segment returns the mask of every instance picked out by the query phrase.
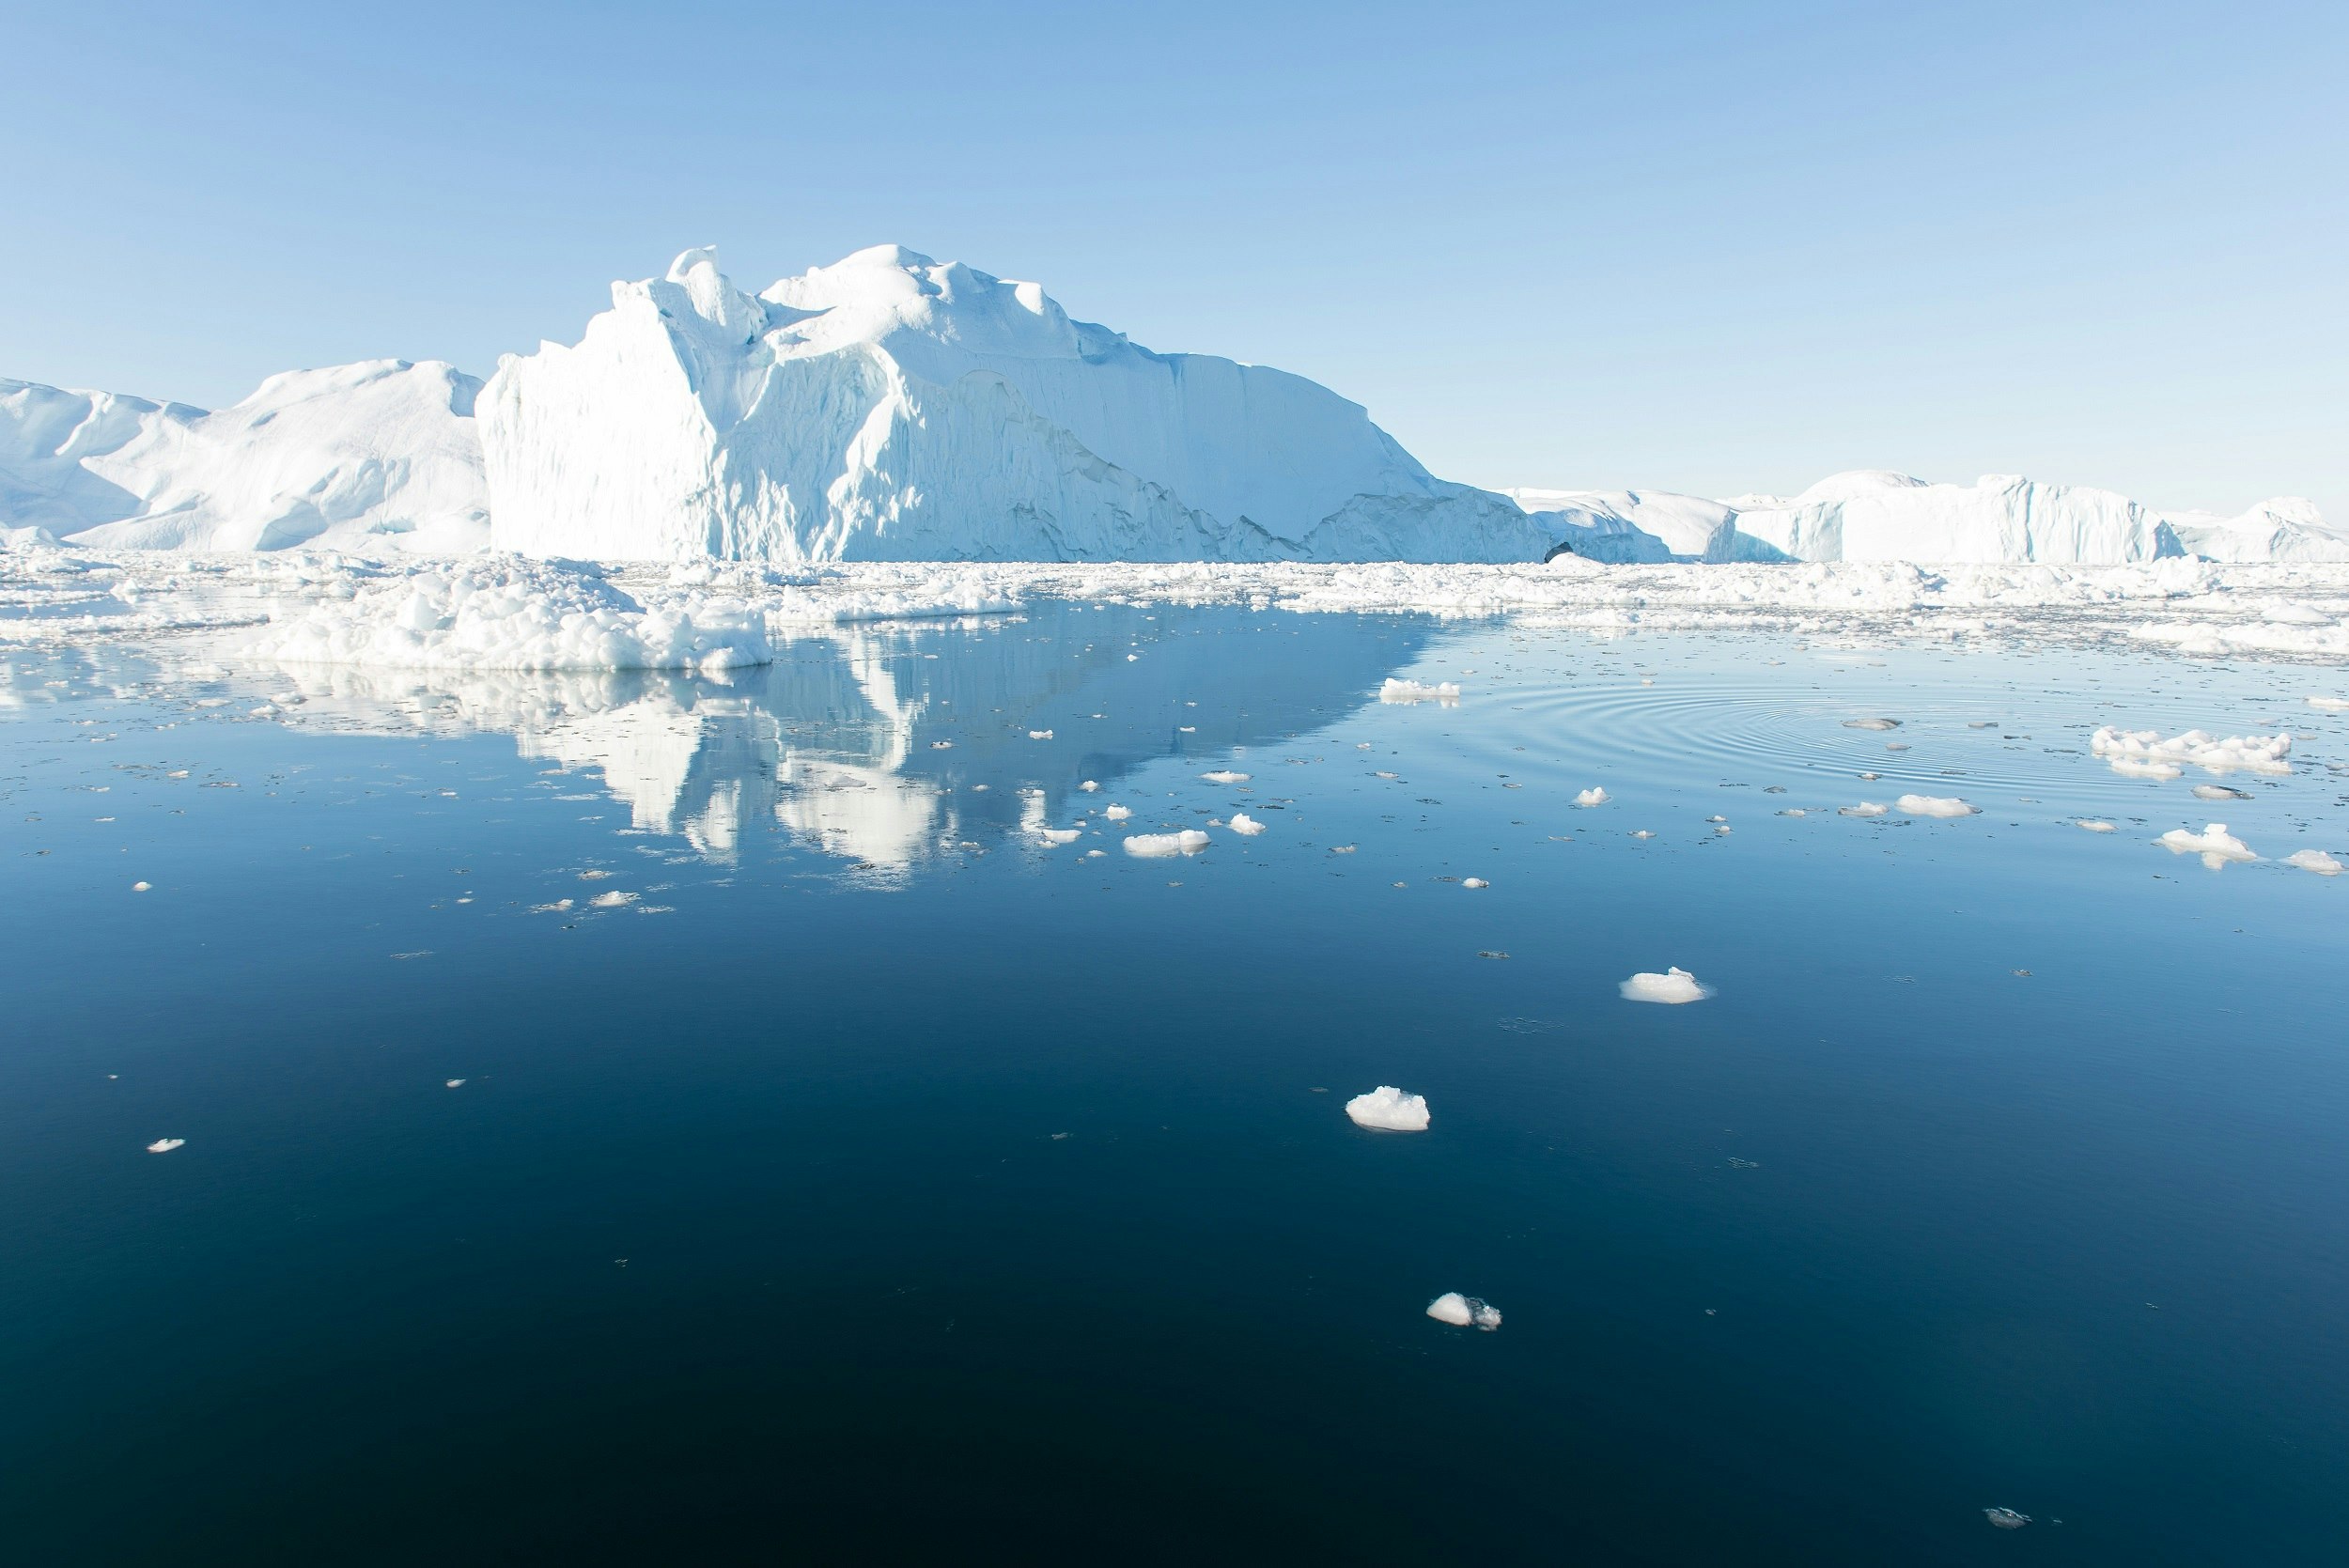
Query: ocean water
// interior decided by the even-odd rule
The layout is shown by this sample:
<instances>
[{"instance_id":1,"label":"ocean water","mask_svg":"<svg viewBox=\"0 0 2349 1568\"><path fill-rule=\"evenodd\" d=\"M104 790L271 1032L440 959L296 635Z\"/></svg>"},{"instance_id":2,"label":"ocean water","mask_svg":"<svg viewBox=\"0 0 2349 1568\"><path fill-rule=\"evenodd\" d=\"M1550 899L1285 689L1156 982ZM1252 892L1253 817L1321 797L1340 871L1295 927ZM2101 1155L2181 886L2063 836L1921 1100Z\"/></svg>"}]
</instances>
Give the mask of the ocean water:
<instances>
[{"instance_id":1,"label":"ocean water","mask_svg":"<svg viewBox=\"0 0 2349 1568\"><path fill-rule=\"evenodd\" d=\"M2349 718L2304 706L2330 672L2023 647L1968 651L1719 634L1621 636L1422 619L1040 602L1021 617L843 629L726 684L659 675L451 677L321 669L225 673L163 644L11 649L0 710L8 1014L0 1094L0 1540L30 1564L1325 1560L1858 1564L2333 1562L2349 1558L2349 883L2281 865L2299 847L2349 853ZM2100 725L2297 735L2288 776L2124 778L2087 749ZM1428 1097L1426 1133L1358 1129L1344 1101L1384 1083ZM2217 820L2266 859L2213 869L2154 840ZM1619 983L1677 965L1716 991L1688 1007L1628 1003ZM1907 793L1966 800L1965 818L1839 815ZM1450 1290L1501 1310L1489 1334L1424 1315ZM1196 826L1204 853L1139 859L1124 839ZM1380 703L1388 675L1459 685L1458 702Z\"/></svg>"}]
</instances>

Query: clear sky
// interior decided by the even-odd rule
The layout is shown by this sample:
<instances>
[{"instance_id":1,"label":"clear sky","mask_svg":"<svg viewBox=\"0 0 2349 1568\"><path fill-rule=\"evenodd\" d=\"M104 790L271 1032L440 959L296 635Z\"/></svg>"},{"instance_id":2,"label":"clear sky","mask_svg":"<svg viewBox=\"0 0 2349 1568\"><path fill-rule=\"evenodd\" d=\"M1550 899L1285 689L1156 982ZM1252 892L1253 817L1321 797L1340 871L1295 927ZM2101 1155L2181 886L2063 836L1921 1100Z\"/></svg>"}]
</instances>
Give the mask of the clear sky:
<instances>
[{"instance_id":1,"label":"clear sky","mask_svg":"<svg viewBox=\"0 0 2349 1568\"><path fill-rule=\"evenodd\" d=\"M1790 491L1834 469L1889 466L1940 479L2002 471L2112 487L2161 505L2235 509L2271 493L2306 493L2349 526L2349 5L2036 3L1682 5L885 4L792 6L45 4L0 0L0 375L219 405L277 369L377 356L443 357L487 375L499 353L575 337L614 277L652 275L681 247L710 242L749 287L883 241L1044 285L1071 310L1154 348L1221 353L1309 374L1358 400L1439 474L1483 484Z\"/></svg>"}]
</instances>

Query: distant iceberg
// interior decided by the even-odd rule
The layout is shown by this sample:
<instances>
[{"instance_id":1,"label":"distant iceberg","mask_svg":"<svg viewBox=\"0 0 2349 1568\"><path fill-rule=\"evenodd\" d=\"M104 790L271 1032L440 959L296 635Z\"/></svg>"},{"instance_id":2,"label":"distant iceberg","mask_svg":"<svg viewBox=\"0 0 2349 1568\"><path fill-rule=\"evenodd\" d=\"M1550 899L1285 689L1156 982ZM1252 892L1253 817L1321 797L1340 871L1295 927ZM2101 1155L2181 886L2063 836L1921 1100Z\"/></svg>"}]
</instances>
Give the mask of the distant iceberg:
<instances>
[{"instance_id":1,"label":"distant iceberg","mask_svg":"<svg viewBox=\"0 0 2349 1568\"><path fill-rule=\"evenodd\" d=\"M0 380L0 523L38 527L86 547L210 551L270 550L306 545L455 555L478 551L490 540L488 501L474 415L480 381L443 363L381 360L272 376L245 400L219 411L117 395Z\"/></svg>"}]
</instances>

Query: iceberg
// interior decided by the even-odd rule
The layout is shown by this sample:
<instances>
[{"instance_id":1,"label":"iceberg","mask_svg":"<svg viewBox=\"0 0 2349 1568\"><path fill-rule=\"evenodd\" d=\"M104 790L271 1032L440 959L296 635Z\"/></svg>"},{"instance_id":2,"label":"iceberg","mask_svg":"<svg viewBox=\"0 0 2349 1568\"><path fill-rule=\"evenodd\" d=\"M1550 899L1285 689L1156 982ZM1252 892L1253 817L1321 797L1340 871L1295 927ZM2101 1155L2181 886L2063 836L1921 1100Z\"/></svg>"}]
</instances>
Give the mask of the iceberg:
<instances>
[{"instance_id":1,"label":"iceberg","mask_svg":"<svg viewBox=\"0 0 2349 1568\"><path fill-rule=\"evenodd\" d=\"M207 551L272 550L297 546L394 548L439 555L473 552L489 542L489 512L474 412L480 382L443 362L375 361L273 375L241 403L215 411L101 392L73 391L0 380L0 521L39 528L85 548Z\"/></svg>"},{"instance_id":2,"label":"iceberg","mask_svg":"<svg viewBox=\"0 0 2349 1568\"><path fill-rule=\"evenodd\" d=\"M591 318L579 343L503 359L478 404L495 545L529 555L621 559L748 559L794 563L884 560L1540 561L1552 542L1545 529L1501 495L1437 479L1354 404L1303 377L1206 355L1153 353L1107 328L1073 319L1039 287L881 245L749 295L724 277L710 249L683 252L661 279L614 284L611 309Z\"/></svg>"}]
</instances>

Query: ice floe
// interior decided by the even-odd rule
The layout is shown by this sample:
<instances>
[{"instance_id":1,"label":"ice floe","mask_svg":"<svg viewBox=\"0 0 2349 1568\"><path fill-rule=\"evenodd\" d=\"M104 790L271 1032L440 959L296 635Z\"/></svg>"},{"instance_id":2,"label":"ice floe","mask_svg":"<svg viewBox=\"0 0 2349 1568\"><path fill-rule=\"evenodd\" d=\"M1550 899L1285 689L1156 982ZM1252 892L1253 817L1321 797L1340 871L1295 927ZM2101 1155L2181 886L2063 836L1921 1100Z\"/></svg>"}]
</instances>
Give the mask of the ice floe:
<instances>
[{"instance_id":1,"label":"ice floe","mask_svg":"<svg viewBox=\"0 0 2349 1568\"><path fill-rule=\"evenodd\" d=\"M2116 771L2140 777L2175 778L2189 765L2216 774L2240 770L2280 775L2290 772L2291 736L2217 737L2198 728L2165 739L2155 730L2125 731L2104 725L2091 737L2091 753L2106 758Z\"/></svg>"},{"instance_id":2,"label":"ice floe","mask_svg":"<svg viewBox=\"0 0 2349 1568\"><path fill-rule=\"evenodd\" d=\"M1647 1003L1682 1004L1706 1000L1715 994L1714 989L1698 982L1690 971L1671 966L1664 973L1643 972L1636 973L1620 984L1620 993L1625 1000Z\"/></svg>"},{"instance_id":3,"label":"ice floe","mask_svg":"<svg viewBox=\"0 0 2349 1568\"><path fill-rule=\"evenodd\" d=\"M2020 1529L2032 1521L2030 1516L2004 1507L1988 1507L1983 1511L1987 1520L1993 1527L2005 1529Z\"/></svg>"},{"instance_id":4,"label":"ice floe","mask_svg":"<svg viewBox=\"0 0 2349 1568\"><path fill-rule=\"evenodd\" d=\"M1487 1331L1497 1330L1502 1321L1502 1313L1481 1299L1452 1291L1439 1296L1429 1303L1425 1312L1428 1317L1452 1326L1463 1327L1472 1327Z\"/></svg>"},{"instance_id":5,"label":"ice floe","mask_svg":"<svg viewBox=\"0 0 2349 1568\"><path fill-rule=\"evenodd\" d=\"M2200 835L2180 828L2163 833L2157 842L2175 854L2200 854L2205 865L2215 869L2228 862L2255 861L2261 858L2241 840L2231 833L2225 824L2210 823Z\"/></svg>"},{"instance_id":6,"label":"ice floe","mask_svg":"<svg viewBox=\"0 0 2349 1568\"><path fill-rule=\"evenodd\" d=\"M1461 696L1461 688L1455 683L1424 684L1415 680L1389 677L1383 683L1378 693L1379 701L1388 704L1414 704L1433 701L1446 705L1456 705Z\"/></svg>"},{"instance_id":7,"label":"ice floe","mask_svg":"<svg viewBox=\"0 0 2349 1568\"><path fill-rule=\"evenodd\" d=\"M1227 769L1209 770L1200 775L1203 780L1221 784L1230 784L1247 782L1251 779L1252 775L1248 773Z\"/></svg>"},{"instance_id":8,"label":"ice floe","mask_svg":"<svg viewBox=\"0 0 2349 1568\"><path fill-rule=\"evenodd\" d=\"M145 1146L147 1152L157 1154L167 1153L184 1146L186 1140L178 1138L161 1138Z\"/></svg>"},{"instance_id":9,"label":"ice floe","mask_svg":"<svg viewBox=\"0 0 2349 1568\"><path fill-rule=\"evenodd\" d=\"M1183 830L1175 832L1128 836L1123 842L1126 853L1136 857L1154 858L1196 854L1209 846L1210 840L1206 832L1197 830Z\"/></svg>"},{"instance_id":10,"label":"ice floe","mask_svg":"<svg viewBox=\"0 0 2349 1568\"><path fill-rule=\"evenodd\" d=\"M1873 817L1886 815L1890 808L1882 803L1864 800L1854 805L1839 808L1839 815L1849 817Z\"/></svg>"},{"instance_id":11,"label":"ice floe","mask_svg":"<svg viewBox=\"0 0 2349 1568\"><path fill-rule=\"evenodd\" d=\"M2109 833L2117 831L2117 824L2105 819L2079 819L2076 825L2081 829L2096 833Z\"/></svg>"},{"instance_id":12,"label":"ice floe","mask_svg":"<svg viewBox=\"0 0 2349 1568\"><path fill-rule=\"evenodd\" d=\"M2325 877L2340 876L2343 869L2341 862L2330 854L2318 849L2301 849L2284 857L2282 863Z\"/></svg>"},{"instance_id":13,"label":"ice floe","mask_svg":"<svg viewBox=\"0 0 2349 1568\"><path fill-rule=\"evenodd\" d=\"M1928 796L1918 794L1903 794L1896 799L1893 809L1910 815L1942 818L1957 818L1977 814L1978 809L1959 798Z\"/></svg>"},{"instance_id":14,"label":"ice floe","mask_svg":"<svg viewBox=\"0 0 2349 1568\"><path fill-rule=\"evenodd\" d=\"M1377 1130L1413 1132L1426 1130L1431 1119L1427 1102L1423 1095L1405 1092L1396 1087L1382 1085L1370 1092L1353 1097L1345 1103L1346 1114L1358 1126Z\"/></svg>"},{"instance_id":15,"label":"ice floe","mask_svg":"<svg viewBox=\"0 0 2349 1568\"><path fill-rule=\"evenodd\" d=\"M1263 833L1266 830L1266 824L1242 813L1236 813L1228 824L1232 831L1244 836L1252 836Z\"/></svg>"},{"instance_id":16,"label":"ice floe","mask_svg":"<svg viewBox=\"0 0 2349 1568\"><path fill-rule=\"evenodd\" d=\"M1573 799L1573 804L1578 807L1587 808L1605 804L1611 799L1603 786L1593 786L1579 791Z\"/></svg>"}]
</instances>

